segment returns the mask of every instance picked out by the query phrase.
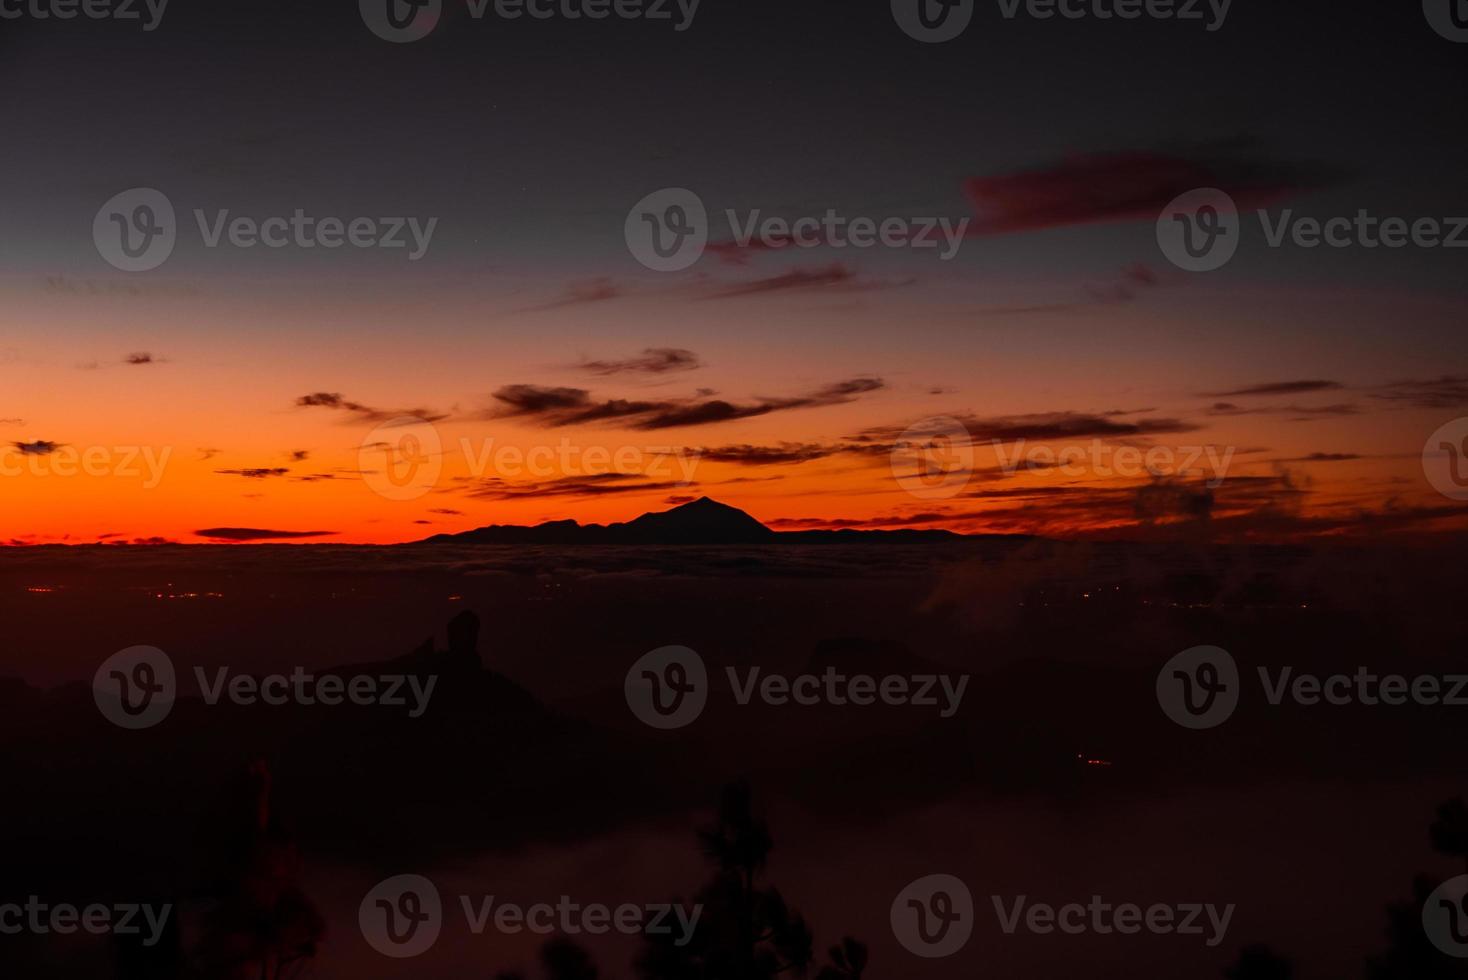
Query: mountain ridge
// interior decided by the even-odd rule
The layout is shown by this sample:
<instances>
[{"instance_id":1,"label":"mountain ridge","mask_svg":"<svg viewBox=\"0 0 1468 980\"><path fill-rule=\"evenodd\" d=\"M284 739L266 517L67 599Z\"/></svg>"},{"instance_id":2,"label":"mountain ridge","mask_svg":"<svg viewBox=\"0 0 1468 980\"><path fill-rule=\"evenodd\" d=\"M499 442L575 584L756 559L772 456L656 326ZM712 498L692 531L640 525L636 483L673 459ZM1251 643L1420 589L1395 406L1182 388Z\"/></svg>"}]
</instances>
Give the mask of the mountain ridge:
<instances>
[{"instance_id":1,"label":"mountain ridge","mask_svg":"<svg viewBox=\"0 0 1468 980\"><path fill-rule=\"evenodd\" d=\"M964 540L967 536L941 529L858 530L853 529L782 531L773 530L742 510L705 496L665 511L645 513L629 522L584 525L574 520L551 521L536 525L490 525L462 532L433 535L416 543L425 544L453 543L551 545L602 544L629 545L747 545L801 543L873 542L932 542Z\"/></svg>"}]
</instances>

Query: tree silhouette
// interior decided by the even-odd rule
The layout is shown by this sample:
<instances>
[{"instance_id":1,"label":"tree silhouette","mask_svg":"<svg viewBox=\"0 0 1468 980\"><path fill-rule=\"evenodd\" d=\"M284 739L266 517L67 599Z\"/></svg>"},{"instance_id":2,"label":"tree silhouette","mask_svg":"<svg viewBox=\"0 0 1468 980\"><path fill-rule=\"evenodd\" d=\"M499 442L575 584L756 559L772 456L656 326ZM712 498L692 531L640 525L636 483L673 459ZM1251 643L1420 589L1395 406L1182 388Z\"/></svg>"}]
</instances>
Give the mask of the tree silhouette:
<instances>
[{"instance_id":1,"label":"tree silhouette","mask_svg":"<svg viewBox=\"0 0 1468 980\"><path fill-rule=\"evenodd\" d=\"M1433 946L1422 928L1423 905L1441 881L1425 875L1420 875L1413 881L1413 898L1406 902L1393 903L1387 906L1388 923L1386 932L1389 944L1386 952L1367 961L1367 980L1463 980L1468 977L1468 961L1451 958ZM1428 830L1433 848L1446 856L1468 861L1468 809L1459 797L1439 805L1436 819Z\"/></svg>"},{"instance_id":2,"label":"tree silhouette","mask_svg":"<svg viewBox=\"0 0 1468 980\"><path fill-rule=\"evenodd\" d=\"M831 947L828 954L832 963L822 969L818 975L817 980L860 980L867 965L868 951L865 945L847 936L839 945Z\"/></svg>"},{"instance_id":3,"label":"tree silhouette","mask_svg":"<svg viewBox=\"0 0 1468 980\"><path fill-rule=\"evenodd\" d=\"M1366 973L1368 980L1464 980L1468 975L1468 963L1450 958L1434 947L1422 928L1422 908L1429 896L1439 883L1426 876L1418 876L1413 882L1413 898L1408 901L1393 903L1387 906L1388 925L1386 932L1389 943L1387 951L1379 956L1368 959Z\"/></svg>"},{"instance_id":4,"label":"tree silhouette","mask_svg":"<svg viewBox=\"0 0 1468 980\"><path fill-rule=\"evenodd\" d=\"M725 787L714 824L697 832L701 850L714 868L714 876L694 898L703 909L699 923L684 945L677 945L683 936L647 935L636 965L640 976L648 980L767 980L786 973L805 976L814 958L812 934L802 915L790 908L778 890L759 881L774 843L765 822L754 815L751 789L741 782ZM849 938L831 950L832 963L819 973L820 980L858 980L867 965L867 951L863 945Z\"/></svg>"},{"instance_id":5,"label":"tree silhouette","mask_svg":"<svg viewBox=\"0 0 1468 980\"><path fill-rule=\"evenodd\" d=\"M1430 828L1430 836L1433 848L1440 853L1461 859L1468 871L1468 807L1461 798L1454 798L1439 806L1436 819Z\"/></svg>"},{"instance_id":6,"label":"tree silhouette","mask_svg":"<svg viewBox=\"0 0 1468 980\"><path fill-rule=\"evenodd\" d=\"M1229 980L1290 980L1294 973L1292 963L1276 955L1268 946L1254 945L1243 949L1237 962L1225 972L1224 976Z\"/></svg>"},{"instance_id":7,"label":"tree silhouette","mask_svg":"<svg viewBox=\"0 0 1468 980\"><path fill-rule=\"evenodd\" d=\"M288 980L301 976L315 954L325 930L324 919L298 885L299 855L292 838L271 808L271 775L264 761L250 765L244 791L228 813L213 883L206 890L215 903L206 920L200 955L202 975L233 980Z\"/></svg>"},{"instance_id":8,"label":"tree silhouette","mask_svg":"<svg viewBox=\"0 0 1468 980\"><path fill-rule=\"evenodd\" d=\"M563 937L557 937L548 941L542 946L539 954L546 980L597 980L598 972L588 953L579 945ZM525 980L524 975L513 971L496 974L496 980Z\"/></svg>"}]
</instances>

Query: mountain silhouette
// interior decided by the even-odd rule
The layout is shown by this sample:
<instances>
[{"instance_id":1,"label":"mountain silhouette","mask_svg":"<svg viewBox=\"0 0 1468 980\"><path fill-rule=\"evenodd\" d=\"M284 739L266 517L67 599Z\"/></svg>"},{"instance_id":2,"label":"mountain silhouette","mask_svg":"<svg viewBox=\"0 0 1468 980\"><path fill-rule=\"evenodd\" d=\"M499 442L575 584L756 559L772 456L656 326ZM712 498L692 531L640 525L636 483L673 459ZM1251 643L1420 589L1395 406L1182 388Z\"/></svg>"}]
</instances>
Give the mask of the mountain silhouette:
<instances>
[{"instance_id":1,"label":"mountain silhouette","mask_svg":"<svg viewBox=\"0 0 1468 980\"><path fill-rule=\"evenodd\" d=\"M573 520L553 521L534 526L492 525L460 533L435 535L419 543L558 545L593 544L630 545L759 545L763 544L877 541L927 541L958 540L965 537L945 530L841 531L811 530L775 532L741 509L704 497L666 511L647 513L626 523L583 525Z\"/></svg>"}]
</instances>

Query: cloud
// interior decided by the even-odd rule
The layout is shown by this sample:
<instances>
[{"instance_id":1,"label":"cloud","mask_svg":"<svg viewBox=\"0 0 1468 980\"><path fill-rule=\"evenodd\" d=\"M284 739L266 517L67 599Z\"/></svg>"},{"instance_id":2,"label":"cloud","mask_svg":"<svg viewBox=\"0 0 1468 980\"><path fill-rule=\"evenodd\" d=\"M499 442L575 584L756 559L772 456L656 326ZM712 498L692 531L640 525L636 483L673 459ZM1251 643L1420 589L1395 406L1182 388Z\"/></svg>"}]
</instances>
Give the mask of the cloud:
<instances>
[{"instance_id":1,"label":"cloud","mask_svg":"<svg viewBox=\"0 0 1468 980\"><path fill-rule=\"evenodd\" d=\"M988 417L962 415L953 417L967 433L971 444L1019 441L1054 441L1083 438L1127 439L1198 431L1198 425L1176 418L1150 418L1125 421L1121 416L1132 413L1109 412L1100 414L1068 412L1052 412ZM849 438L866 453L889 453L910 427L898 424L867 429Z\"/></svg>"},{"instance_id":2,"label":"cloud","mask_svg":"<svg viewBox=\"0 0 1468 980\"><path fill-rule=\"evenodd\" d=\"M917 514L854 519L792 518L780 518L765 522L770 527L783 530L822 529L878 529L916 527L951 522L963 516L948 512L927 512Z\"/></svg>"},{"instance_id":3,"label":"cloud","mask_svg":"<svg viewBox=\"0 0 1468 980\"><path fill-rule=\"evenodd\" d=\"M686 483L672 481L650 482L640 475L610 472L580 476L572 476L537 482L513 483L497 478L486 478L475 481L465 488L465 494L478 499L497 500L555 497L596 497L616 494L657 492L686 487Z\"/></svg>"},{"instance_id":4,"label":"cloud","mask_svg":"<svg viewBox=\"0 0 1468 980\"><path fill-rule=\"evenodd\" d=\"M488 413L488 418L518 418L535 421L547 427L619 421L634 429L651 430L716 423L761 416L780 411L843 404L886 387L880 378L862 377L831 384L804 395L781 398L762 398L742 405L721 399L611 400L595 401L586 389L519 384L501 387L491 395L499 405Z\"/></svg>"},{"instance_id":5,"label":"cloud","mask_svg":"<svg viewBox=\"0 0 1468 980\"><path fill-rule=\"evenodd\" d=\"M1352 453L1332 453L1317 452L1301 457L1278 460L1283 463L1294 462L1339 462L1360 460L1368 457Z\"/></svg>"},{"instance_id":6,"label":"cloud","mask_svg":"<svg viewBox=\"0 0 1468 980\"><path fill-rule=\"evenodd\" d=\"M916 279L886 281L861 279L844 264L837 263L828 266L808 268L796 268L786 272L748 281L721 286L705 294L704 299L725 299L781 292L827 289L845 292L863 292L901 288L911 285Z\"/></svg>"},{"instance_id":7,"label":"cloud","mask_svg":"<svg viewBox=\"0 0 1468 980\"><path fill-rule=\"evenodd\" d=\"M1201 397L1218 398L1285 395L1310 393L1329 390L1339 390L1345 387L1341 383L1327 380L1298 380L1291 381L1259 384L1221 392L1204 393Z\"/></svg>"},{"instance_id":8,"label":"cloud","mask_svg":"<svg viewBox=\"0 0 1468 980\"><path fill-rule=\"evenodd\" d=\"M354 420L373 422L392 422L403 420L404 424L439 421L448 417L422 408L398 410L389 410L371 407L345 398L342 394L333 392L316 392L296 398L296 407L307 408L318 407L342 411L354 416Z\"/></svg>"},{"instance_id":9,"label":"cloud","mask_svg":"<svg viewBox=\"0 0 1468 980\"><path fill-rule=\"evenodd\" d=\"M1315 168L1225 153L1205 160L1202 153L1183 154L1141 151L1078 155L1060 162L1016 173L970 178L962 185L979 218L970 228L970 234L995 235L1093 223L1141 220L1154 221L1172 199L1198 188L1218 188L1228 193L1242 206L1263 206L1297 191L1326 184L1335 176ZM1217 148L1205 152L1215 156Z\"/></svg>"},{"instance_id":10,"label":"cloud","mask_svg":"<svg viewBox=\"0 0 1468 980\"><path fill-rule=\"evenodd\" d=\"M462 512L454 509L446 508L431 508L429 512L437 515L454 516L462 516Z\"/></svg>"},{"instance_id":11,"label":"cloud","mask_svg":"<svg viewBox=\"0 0 1468 980\"><path fill-rule=\"evenodd\" d=\"M1319 417L1332 416L1350 416L1359 414L1359 407L1350 403L1341 403L1319 406L1303 406L1294 404L1263 406L1247 408L1228 402L1220 402L1208 407L1204 413L1210 416L1223 417L1253 415L1273 415L1292 416L1289 421L1311 421Z\"/></svg>"},{"instance_id":12,"label":"cloud","mask_svg":"<svg viewBox=\"0 0 1468 980\"><path fill-rule=\"evenodd\" d=\"M46 440L37 440L32 442L12 442L11 444L21 455L42 456L49 455L62 448L62 444Z\"/></svg>"},{"instance_id":13,"label":"cloud","mask_svg":"<svg viewBox=\"0 0 1468 980\"><path fill-rule=\"evenodd\" d=\"M290 472L288 468L280 467L269 468L258 467L254 468L230 469L215 470L218 475L234 475L252 479L264 479L285 476Z\"/></svg>"},{"instance_id":14,"label":"cloud","mask_svg":"<svg viewBox=\"0 0 1468 980\"><path fill-rule=\"evenodd\" d=\"M307 460L311 453L307 450L294 450L287 453L288 458L295 462L301 462Z\"/></svg>"},{"instance_id":15,"label":"cloud","mask_svg":"<svg viewBox=\"0 0 1468 980\"><path fill-rule=\"evenodd\" d=\"M315 538L334 535L338 533L334 531L291 531L236 527L219 527L199 530L192 532L197 536L215 540L243 542L271 540L285 540Z\"/></svg>"},{"instance_id":16,"label":"cloud","mask_svg":"<svg viewBox=\"0 0 1468 980\"><path fill-rule=\"evenodd\" d=\"M1163 287L1165 283L1162 276L1151 267L1143 263L1134 263L1120 270L1115 279L1107 282L1087 284L1082 287L1085 297L1074 301L1021 305L1012 305L981 308L978 313L984 316L1006 316L1051 315L1082 311L1101 306L1111 306L1135 302L1143 292Z\"/></svg>"},{"instance_id":17,"label":"cloud","mask_svg":"<svg viewBox=\"0 0 1468 980\"><path fill-rule=\"evenodd\" d=\"M125 364L132 365L147 365L161 362L162 358L156 358L151 352L134 352L125 356L123 360Z\"/></svg>"},{"instance_id":18,"label":"cloud","mask_svg":"<svg viewBox=\"0 0 1468 980\"><path fill-rule=\"evenodd\" d=\"M647 374L656 375L697 369L703 365L694 351L678 348L647 348L637 357L620 360L603 360L583 362L579 368L595 375L606 376L621 374Z\"/></svg>"},{"instance_id":19,"label":"cloud","mask_svg":"<svg viewBox=\"0 0 1468 980\"><path fill-rule=\"evenodd\" d=\"M824 445L785 442L772 446L764 446L745 444L698 449L690 451L702 460L748 466L800 463L826 458L846 451L845 447L839 445L823 446Z\"/></svg>"},{"instance_id":20,"label":"cloud","mask_svg":"<svg viewBox=\"0 0 1468 980\"><path fill-rule=\"evenodd\" d=\"M1370 396L1377 399L1419 408L1436 409L1450 409L1468 405L1468 377L1445 375L1436 379L1400 381L1381 386Z\"/></svg>"},{"instance_id":21,"label":"cloud","mask_svg":"<svg viewBox=\"0 0 1468 980\"><path fill-rule=\"evenodd\" d=\"M588 281L570 284L562 298L542 304L525 308L517 312L539 312L612 300L624 295L622 288L606 277Z\"/></svg>"}]
</instances>

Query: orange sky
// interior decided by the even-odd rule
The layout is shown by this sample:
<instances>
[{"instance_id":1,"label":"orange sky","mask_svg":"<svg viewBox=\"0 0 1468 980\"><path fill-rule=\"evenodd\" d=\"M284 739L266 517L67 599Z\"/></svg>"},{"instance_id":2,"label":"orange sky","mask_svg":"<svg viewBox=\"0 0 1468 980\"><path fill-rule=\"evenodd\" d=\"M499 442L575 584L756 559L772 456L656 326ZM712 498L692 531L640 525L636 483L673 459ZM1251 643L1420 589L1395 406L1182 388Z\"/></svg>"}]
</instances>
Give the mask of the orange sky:
<instances>
[{"instance_id":1,"label":"orange sky","mask_svg":"<svg viewBox=\"0 0 1468 980\"><path fill-rule=\"evenodd\" d=\"M943 298L808 292L723 303L700 302L654 281L601 301L552 305L558 292L491 282L415 300L324 302L308 288L262 295L231 284L154 281L143 296L94 295L23 281L6 288L5 375L1 538L32 543L146 539L201 541L195 531L220 527L329 532L331 542L396 542L493 523L623 520L704 493L789 528L826 520L1062 534L1136 523L1133 492L1150 480L1135 464L1118 475L1089 461L1124 446L1156 449L1166 475L1193 461L1183 480L1197 492L1227 455L1226 482L1214 493L1213 517L1258 511L1306 518L1453 506L1426 484L1421 456L1426 435L1456 414L1412 400L1382 398L1394 381L1436 378L1425 353L1386 345L1382 322L1408 305L1399 295L1271 290L1201 297L1207 286L1179 280L1136 301L1049 315L992 312L982 280ZM793 398L854 378L881 379L875 390L732 421L649 430L602 422L549 427L543 417L509 417L494 392L511 385L585 389L590 399L755 403ZM953 494L913 495L899 481L915 458L862 449L861 434L943 416L979 421L970 479ZM1169 420L1190 431L1026 439L1023 449L1082 452L1070 467L1004 474L986 426L1109 418L1128 424ZM368 412L442 415L429 429L402 430L439 442L437 477L414 494L381 493L382 451L362 445L400 437ZM601 375L584 365L663 347L692 351L698 366L658 373L631 369ZM810 459L755 465L704 458L700 450L791 446ZM1417 322L1449 324L1462 313L1452 302L1415 299L1409 302ZM1298 393L1213 396L1297 380L1329 380L1330 387ZM315 392L338 393L361 410L296 404ZM15 446L55 443L51 453L23 455ZM585 477L607 493L575 488L567 479ZM152 363L126 363L138 351Z\"/></svg>"}]
</instances>

